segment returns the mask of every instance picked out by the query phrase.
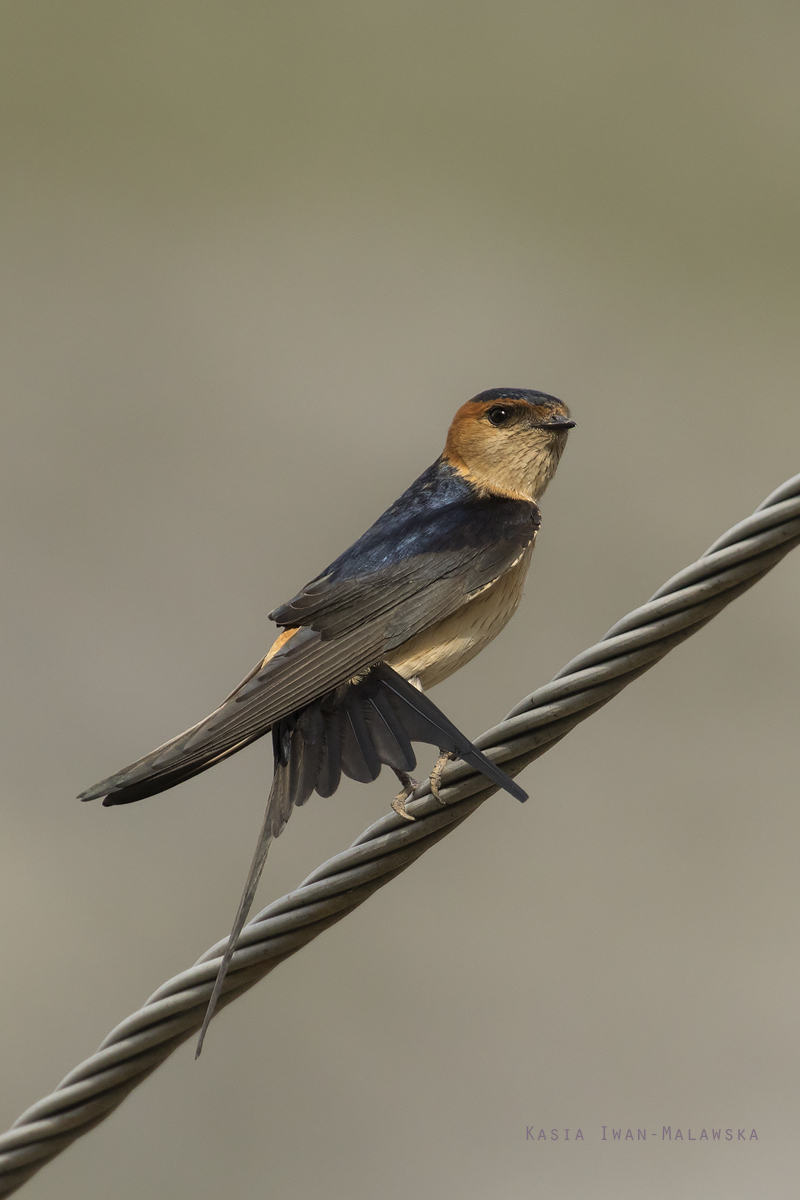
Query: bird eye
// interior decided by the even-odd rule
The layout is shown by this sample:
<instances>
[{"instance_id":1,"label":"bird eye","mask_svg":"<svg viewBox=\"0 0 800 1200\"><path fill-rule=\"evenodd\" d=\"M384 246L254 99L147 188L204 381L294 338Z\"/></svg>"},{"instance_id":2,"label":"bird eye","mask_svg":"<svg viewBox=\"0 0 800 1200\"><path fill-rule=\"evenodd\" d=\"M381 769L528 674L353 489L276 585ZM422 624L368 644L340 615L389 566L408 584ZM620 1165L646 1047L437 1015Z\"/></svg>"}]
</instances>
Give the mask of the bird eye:
<instances>
[{"instance_id":1,"label":"bird eye","mask_svg":"<svg viewBox=\"0 0 800 1200\"><path fill-rule=\"evenodd\" d=\"M500 406L495 406L490 409L487 415L490 422L496 426L503 426L509 419L511 413L508 408Z\"/></svg>"}]
</instances>

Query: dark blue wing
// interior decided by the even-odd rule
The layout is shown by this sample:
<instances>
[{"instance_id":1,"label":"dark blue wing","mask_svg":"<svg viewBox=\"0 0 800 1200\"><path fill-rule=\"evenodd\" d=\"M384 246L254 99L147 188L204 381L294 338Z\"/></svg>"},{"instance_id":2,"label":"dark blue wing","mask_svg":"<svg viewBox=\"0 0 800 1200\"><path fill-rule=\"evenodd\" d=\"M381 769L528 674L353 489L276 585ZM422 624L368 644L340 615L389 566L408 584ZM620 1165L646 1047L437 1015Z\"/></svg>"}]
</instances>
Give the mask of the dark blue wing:
<instances>
[{"instance_id":1,"label":"dark blue wing","mask_svg":"<svg viewBox=\"0 0 800 1200\"><path fill-rule=\"evenodd\" d=\"M81 800L107 796L106 803L125 803L168 788L204 770L267 733L275 723L358 675L411 637L462 607L478 590L502 575L531 543L539 524L538 508L526 502L479 496L453 469L440 459L349 549L320 576L270 616L280 625L300 629L272 658L259 664L233 693L208 717L130 766L83 793Z\"/></svg>"},{"instance_id":2,"label":"dark blue wing","mask_svg":"<svg viewBox=\"0 0 800 1200\"><path fill-rule=\"evenodd\" d=\"M386 652L460 607L477 591L504 573L532 542L541 521L537 505L524 501L482 495L442 459L438 460L345 552L291 600L273 611L269 617L284 627L307 626L330 638L337 637L388 612Z\"/></svg>"}]
</instances>

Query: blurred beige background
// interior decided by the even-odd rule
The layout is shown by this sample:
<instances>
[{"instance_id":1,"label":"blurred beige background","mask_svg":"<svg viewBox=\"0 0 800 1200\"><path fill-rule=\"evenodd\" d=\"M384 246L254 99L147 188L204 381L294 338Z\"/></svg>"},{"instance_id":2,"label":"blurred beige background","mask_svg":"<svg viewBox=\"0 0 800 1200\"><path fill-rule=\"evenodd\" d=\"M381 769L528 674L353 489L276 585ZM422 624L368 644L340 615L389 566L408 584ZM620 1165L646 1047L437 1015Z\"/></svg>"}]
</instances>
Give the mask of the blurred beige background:
<instances>
[{"instance_id":1,"label":"blurred beige background","mask_svg":"<svg viewBox=\"0 0 800 1200\"><path fill-rule=\"evenodd\" d=\"M7 0L0 13L2 443L2 803L0 807L0 1127L54 1086L123 1017L230 928L271 777L266 743L167 795L111 812L73 795L206 714L267 648L267 613L340 553L439 452L452 411L476 391L498 385L541 387L567 400L579 422L551 491L524 605L505 635L434 698L470 734L486 728L800 468L798 386L799 8L776 0L654 4L578 0L303 3ZM261 1198L708 1198L794 1197L799 1171L800 816L797 806L800 552L523 775L529 805L498 796L415 867L220 1016L197 1066L187 1045L100 1127L27 1185L29 1200ZM386 776L369 788L351 784L298 812L270 857L261 903L289 889L385 810L394 789ZM602 1143L602 1127L745 1127L747 1143ZM525 1142L526 1127L571 1129L570 1142Z\"/></svg>"}]
</instances>

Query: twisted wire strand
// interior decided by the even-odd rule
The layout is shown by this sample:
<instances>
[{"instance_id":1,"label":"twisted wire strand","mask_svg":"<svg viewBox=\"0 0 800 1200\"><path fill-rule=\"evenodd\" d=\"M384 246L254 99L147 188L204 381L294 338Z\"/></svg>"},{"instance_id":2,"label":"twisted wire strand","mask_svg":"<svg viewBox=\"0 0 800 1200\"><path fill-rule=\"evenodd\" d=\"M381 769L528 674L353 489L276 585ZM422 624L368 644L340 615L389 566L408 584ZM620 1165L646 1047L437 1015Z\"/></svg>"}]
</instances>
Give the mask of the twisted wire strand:
<instances>
[{"instance_id":1,"label":"twisted wire strand","mask_svg":"<svg viewBox=\"0 0 800 1200\"><path fill-rule=\"evenodd\" d=\"M618 621L599 642L574 658L548 683L518 703L503 722L478 737L475 744L513 776L556 743L771 570L800 540L800 478L799 474L778 488L748 517L721 536L699 560L669 579L648 602ZM267 906L242 930L218 1008L227 1006L287 958L356 908L460 824L497 790L465 764L457 761L443 773L440 804L430 794L429 783L421 784L408 808L417 820L410 824L391 812L367 828L348 849L323 863L298 888ZM104 1119L180 1045L200 1028L227 938L216 943L192 967L164 983L139 1010L125 1019L107 1036L97 1052L70 1072L54 1092L27 1109L0 1139L0 1198L11 1194L44 1165Z\"/></svg>"}]
</instances>

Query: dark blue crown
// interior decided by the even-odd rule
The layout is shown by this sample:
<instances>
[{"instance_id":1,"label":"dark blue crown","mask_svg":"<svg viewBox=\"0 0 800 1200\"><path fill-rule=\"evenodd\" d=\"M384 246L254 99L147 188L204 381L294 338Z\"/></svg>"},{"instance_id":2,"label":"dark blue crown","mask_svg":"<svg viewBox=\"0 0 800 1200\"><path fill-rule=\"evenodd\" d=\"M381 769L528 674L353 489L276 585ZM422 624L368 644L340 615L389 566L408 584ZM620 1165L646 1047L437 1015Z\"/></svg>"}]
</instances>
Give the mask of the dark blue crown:
<instances>
[{"instance_id":1,"label":"dark blue crown","mask_svg":"<svg viewBox=\"0 0 800 1200\"><path fill-rule=\"evenodd\" d=\"M513 388L495 388L483 392L473 397L470 402L479 403L506 400L522 400L534 405L551 404L562 404L558 398L536 390Z\"/></svg>"}]
</instances>

